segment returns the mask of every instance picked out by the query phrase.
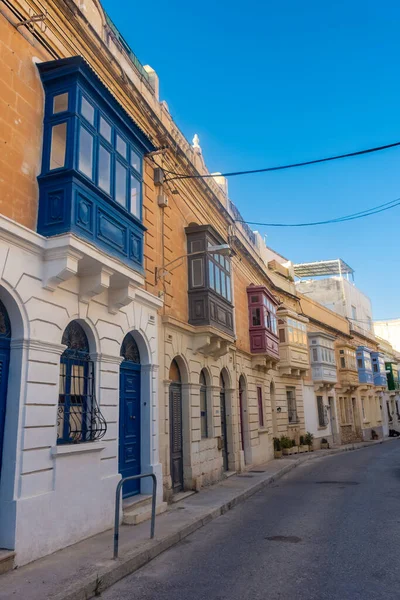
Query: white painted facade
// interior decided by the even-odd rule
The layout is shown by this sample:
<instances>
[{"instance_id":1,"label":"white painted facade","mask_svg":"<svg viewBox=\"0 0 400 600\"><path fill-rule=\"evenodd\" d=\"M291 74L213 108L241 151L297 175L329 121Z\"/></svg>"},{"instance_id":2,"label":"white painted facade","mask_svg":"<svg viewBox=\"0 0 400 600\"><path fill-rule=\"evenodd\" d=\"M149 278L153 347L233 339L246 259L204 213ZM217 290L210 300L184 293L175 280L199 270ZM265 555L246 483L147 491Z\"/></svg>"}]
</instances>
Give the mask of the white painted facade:
<instances>
[{"instance_id":1,"label":"white painted facade","mask_svg":"<svg viewBox=\"0 0 400 600\"><path fill-rule=\"evenodd\" d=\"M373 333L372 306L369 298L351 282L343 277L336 276L319 279L308 279L295 282L297 291L312 299L338 314L349 319L353 330L362 333L366 333L370 338Z\"/></svg>"},{"instance_id":2,"label":"white painted facade","mask_svg":"<svg viewBox=\"0 0 400 600\"><path fill-rule=\"evenodd\" d=\"M303 396L304 402L304 406L305 426L307 431L313 434L314 438L314 446L318 448L322 438L326 438L331 445L336 444L340 444L340 437L339 433L337 407L335 389L326 389L316 390L314 384L310 382L304 382ZM317 398L319 396L323 397L323 402L325 418L325 424L321 426L319 422Z\"/></svg>"},{"instance_id":3,"label":"white painted facade","mask_svg":"<svg viewBox=\"0 0 400 600\"><path fill-rule=\"evenodd\" d=\"M385 321L374 321L374 331L376 335L390 343L394 350L400 353L400 319L393 319Z\"/></svg>"},{"instance_id":4,"label":"white painted facade","mask_svg":"<svg viewBox=\"0 0 400 600\"><path fill-rule=\"evenodd\" d=\"M12 329L11 352L0 490L0 547L16 550L16 564L21 565L111 527L113 523L115 490L120 477L118 469L119 385L120 349L125 335L130 331L137 342L141 357L141 470L157 474L159 502L162 502L162 476L159 458L158 405L158 371L157 310L162 303L143 289L143 277L92 246L70 234L47 239L4 217L0 217L0 296L9 314ZM106 435L100 441L57 446L57 418L60 365L60 357L65 348L61 343L63 332L71 320L78 320L88 337L91 357L95 364L95 380L97 401L108 425ZM149 493L152 482L148 478L142 486L141 492Z\"/></svg>"}]
</instances>

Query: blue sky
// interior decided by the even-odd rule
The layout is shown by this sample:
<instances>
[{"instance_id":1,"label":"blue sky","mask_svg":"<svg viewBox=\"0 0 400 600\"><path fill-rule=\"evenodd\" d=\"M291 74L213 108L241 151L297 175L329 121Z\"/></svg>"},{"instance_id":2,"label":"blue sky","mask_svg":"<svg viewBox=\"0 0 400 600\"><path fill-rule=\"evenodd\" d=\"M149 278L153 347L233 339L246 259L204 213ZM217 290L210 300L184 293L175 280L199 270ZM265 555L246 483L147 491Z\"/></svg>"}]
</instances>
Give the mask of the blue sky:
<instances>
[{"instance_id":1,"label":"blue sky","mask_svg":"<svg viewBox=\"0 0 400 600\"><path fill-rule=\"evenodd\" d=\"M119 0L103 0L103 5L142 63L151 65L160 77L160 98L166 100L177 124L190 141L197 132L208 168L212 171L235 171L301 161L393 142L400 140L399 110L400 106L400 5L394 1L358 0L329 2L288 0L284 2L259 1L246 3L223 0L192 3L182 0L142 2ZM229 179L229 195L247 220L270 222L296 222L325 219L359 211L400 197L400 148L370 156L278 173L251 175ZM310 228L288 229L258 228L267 238L267 244L294 262L341 258L355 268L355 283L372 299L374 319L399 317L400 280L398 273L400 207L378 215L342 224Z\"/></svg>"}]
</instances>

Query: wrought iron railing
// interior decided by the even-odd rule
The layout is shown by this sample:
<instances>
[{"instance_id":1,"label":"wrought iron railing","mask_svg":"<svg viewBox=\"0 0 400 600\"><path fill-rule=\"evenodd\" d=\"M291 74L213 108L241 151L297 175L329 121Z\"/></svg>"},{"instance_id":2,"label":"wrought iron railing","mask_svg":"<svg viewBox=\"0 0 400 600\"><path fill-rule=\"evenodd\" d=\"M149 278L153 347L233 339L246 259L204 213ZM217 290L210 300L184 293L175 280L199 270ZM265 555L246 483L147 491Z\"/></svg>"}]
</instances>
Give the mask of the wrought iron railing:
<instances>
[{"instance_id":1,"label":"wrought iron railing","mask_svg":"<svg viewBox=\"0 0 400 600\"><path fill-rule=\"evenodd\" d=\"M236 220L240 223L250 242L255 246L256 246L256 239L255 235L251 229L247 224L243 222L244 220L241 214L237 208L232 201L229 200L229 207L230 211Z\"/></svg>"},{"instance_id":2,"label":"wrought iron railing","mask_svg":"<svg viewBox=\"0 0 400 600\"><path fill-rule=\"evenodd\" d=\"M57 430L59 444L68 443L78 443L98 440L104 437L107 430L107 425L96 399L95 391L94 364L90 357L83 352L68 349L62 356L60 366L60 379Z\"/></svg>"}]
</instances>

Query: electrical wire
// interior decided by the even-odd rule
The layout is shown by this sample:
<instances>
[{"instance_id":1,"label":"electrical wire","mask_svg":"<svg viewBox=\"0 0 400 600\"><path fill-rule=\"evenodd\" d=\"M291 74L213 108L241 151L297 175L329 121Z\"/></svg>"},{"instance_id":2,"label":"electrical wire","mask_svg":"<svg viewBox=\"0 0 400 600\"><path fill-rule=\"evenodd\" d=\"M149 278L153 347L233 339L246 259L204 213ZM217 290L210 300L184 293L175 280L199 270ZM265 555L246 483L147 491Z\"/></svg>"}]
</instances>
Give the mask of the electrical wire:
<instances>
[{"instance_id":1,"label":"electrical wire","mask_svg":"<svg viewBox=\"0 0 400 600\"><path fill-rule=\"evenodd\" d=\"M199 179L212 178L218 176L228 177L251 174L284 170L312 165L369 154L393 148L400 146L400 141L393 143L361 150L353 152L301 162L258 169L223 173L219 174L208 174L202 175L198 174L192 175L178 173L164 169L165 173L173 176L165 180L167 181L172 181L178 179Z\"/></svg>"},{"instance_id":2,"label":"electrical wire","mask_svg":"<svg viewBox=\"0 0 400 600\"><path fill-rule=\"evenodd\" d=\"M380 213L396 207L400 205L400 198L396 199L369 209L341 217L321 221L302 223L295 223L291 224L285 223L266 223L249 221L244 219L235 219L235 222L250 225L272 227L300 227L315 226L339 223L362 218Z\"/></svg>"}]
</instances>

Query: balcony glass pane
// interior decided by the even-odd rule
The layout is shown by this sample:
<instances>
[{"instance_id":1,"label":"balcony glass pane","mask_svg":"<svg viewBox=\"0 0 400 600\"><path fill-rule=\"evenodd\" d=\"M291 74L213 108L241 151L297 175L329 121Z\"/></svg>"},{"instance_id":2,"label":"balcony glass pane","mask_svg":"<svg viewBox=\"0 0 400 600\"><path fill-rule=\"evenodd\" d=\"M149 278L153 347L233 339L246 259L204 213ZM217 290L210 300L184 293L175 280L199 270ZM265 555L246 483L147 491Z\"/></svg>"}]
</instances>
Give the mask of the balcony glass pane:
<instances>
[{"instance_id":1,"label":"balcony glass pane","mask_svg":"<svg viewBox=\"0 0 400 600\"><path fill-rule=\"evenodd\" d=\"M211 289L215 289L214 267L214 266L213 262L209 259L208 262L209 283L209 285Z\"/></svg>"},{"instance_id":2,"label":"balcony glass pane","mask_svg":"<svg viewBox=\"0 0 400 600\"><path fill-rule=\"evenodd\" d=\"M215 288L216 292L220 294L221 293L220 274L220 269L215 264Z\"/></svg>"},{"instance_id":3,"label":"balcony glass pane","mask_svg":"<svg viewBox=\"0 0 400 600\"><path fill-rule=\"evenodd\" d=\"M93 163L93 136L83 127L80 128L79 149L79 163L78 167L80 171L92 179Z\"/></svg>"},{"instance_id":4,"label":"balcony glass pane","mask_svg":"<svg viewBox=\"0 0 400 600\"><path fill-rule=\"evenodd\" d=\"M110 143L111 143L112 135L112 129L108 122L101 116L100 117L100 124L99 128L100 132L104 139Z\"/></svg>"},{"instance_id":5,"label":"balcony glass pane","mask_svg":"<svg viewBox=\"0 0 400 600\"><path fill-rule=\"evenodd\" d=\"M125 167L120 163L116 160L115 181L115 200L125 207L126 207L127 197L127 171Z\"/></svg>"},{"instance_id":6,"label":"balcony glass pane","mask_svg":"<svg viewBox=\"0 0 400 600\"><path fill-rule=\"evenodd\" d=\"M109 194L111 189L111 171L110 173L111 165L111 155L104 147L100 145L99 148L98 178L98 183L99 187Z\"/></svg>"},{"instance_id":7,"label":"balcony glass pane","mask_svg":"<svg viewBox=\"0 0 400 600\"><path fill-rule=\"evenodd\" d=\"M59 168L64 167L65 163L66 147L67 127L67 123L61 123L52 127L52 133L51 142L50 165L50 170Z\"/></svg>"},{"instance_id":8,"label":"balcony glass pane","mask_svg":"<svg viewBox=\"0 0 400 600\"><path fill-rule=\"evenodd\" d=\"M116 139L116 148L120 155L126 158L127 150L127 146L124 140L117 134Z\"/></svg>"},{"instance_id":9,"label":"balcony glass pane","mask_svg":"<svg viewBox=\"0 0 400 600\"><path fill-rule=\"evenodd\" d=\"M192 277L192 287L201 287L204 285L203 280L203 258L198 258L196 259L192 259L191 265Z\"/></svg>"},{"instance_id":10,"label":"balcony glass pane","mask_svg":"<svg viewBox=\"0 0 400 600\"><path fill-rule=\"evenodd\" d=\"M139 172L141 172L141 157L134 151L136 150L131 149L131 166L136 170Z\"/></svg>"},{"instance_id":11,"label":"balcony glass pane","mask_svg":"<svg viewBox=\"0 0 400 600\"><path fill-rule=\"evenodd\" d=\"M253 309L252 310L252 326L260 326L261 324L261 315L260 308L255 308Z\"/></svg>"},{"instance_id":12,"label":"balcony glass pane","mask_svg":"<svg viewBox=\"0 0 400 600\"><path fill-rule=\"evenodd\" d=\"M226 293L226 280L225 282L226 276L224 271L221 271L221 293L226 299L227 294Z\"/></svg>"},{"instance_id":13,"label":"balcony glass pane","mask_svg":"<svg viewBox=\"0 0 400 600\"><path fill-rule=\"evenodd\" d=\"M231 300L231 280L230 276L227 275L226 278L226 288L227 294L226 296L228 301L230 302Z\"/></svg>"},{"instance_id":14,"label":"balcony glass pane","mask_svg":"<svg viewBox=\"0 0 400 600\"><path fill-rule=\"evenodd\" d=\"M130 209L131 213L140 219L140 191L141 185L139 181L133 176L131 176L131 180L130 203Z\"/></svg>"},{"instance_id":15,"label":"balcony glass pane","mask_svg":"<svg viewBox=\"0 0 400 600\"><path fill-rule=\"evenodd\" d=\"M55 114L69 110L68 109L68 92L54 96L53 101L53 114Z\"/></svg>"},{"instance_id":16,"label":"balcony glass pane","mask_svg":"<svg viewBox=\"0 0 400 600\"><path fill-rule=\"evenodd\" d=\"M83 96L82 95L81 102L81 115L92 125L94 125L94 116L95 112L94 108L91 103L89 103L87 99Z\"/></svg>"}]
</instances>

